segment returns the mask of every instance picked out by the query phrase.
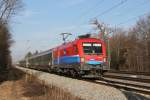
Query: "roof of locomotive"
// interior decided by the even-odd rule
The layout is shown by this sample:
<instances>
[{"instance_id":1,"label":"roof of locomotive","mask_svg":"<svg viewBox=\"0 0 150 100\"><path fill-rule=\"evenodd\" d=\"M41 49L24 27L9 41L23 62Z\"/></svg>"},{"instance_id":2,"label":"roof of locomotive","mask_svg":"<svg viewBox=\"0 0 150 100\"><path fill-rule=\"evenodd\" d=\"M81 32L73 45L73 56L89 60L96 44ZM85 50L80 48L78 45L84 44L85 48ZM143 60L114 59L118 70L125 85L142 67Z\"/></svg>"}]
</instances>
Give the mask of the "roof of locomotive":
<instances>
[{"instance_id":1,"label":"roof of locomotive","mask_svg":"<svg viewBox=\"0 0 150 100\"><path fill-rule=\"evenodd\" d=\"M64 44L64 43L52 49L63 48L65 47L68 46L81 42L86 42L84 41L91 42L102 42L103 44L103 41L99 39L95 38L78 38L73 41L69 42L68 42Z\"/></svg>"},{"instance_id":2,"label":"roof of locomotive","mask_svg":"<svg viewBox=\"0 0 150 100\"><path fill-rule=\"evenodd\" d=\"M79 38L75 40L80 41L87 41L88 39L88 42L104 42L102 40L95 38Z\"/></svg>"}]
</instances>

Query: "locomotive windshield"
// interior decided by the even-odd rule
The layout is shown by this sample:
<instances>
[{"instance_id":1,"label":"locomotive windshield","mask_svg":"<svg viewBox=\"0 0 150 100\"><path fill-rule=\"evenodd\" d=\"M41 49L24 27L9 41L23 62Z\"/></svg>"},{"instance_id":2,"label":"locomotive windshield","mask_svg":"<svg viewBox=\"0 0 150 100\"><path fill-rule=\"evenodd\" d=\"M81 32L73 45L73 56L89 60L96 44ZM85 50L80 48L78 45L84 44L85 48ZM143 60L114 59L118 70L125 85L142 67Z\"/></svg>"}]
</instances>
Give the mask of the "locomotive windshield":
<instances>
[{"instance_id":1,"label":"locomotive windshield","mask_svg":"<svg viewBox=\"0 0 150 100\"><path fill-rule=\"evenodd\" d=\"M83 43L83 50L85 54L101 54L102 52L102 45L99 43Z\"/></svg>"}]
</instances>

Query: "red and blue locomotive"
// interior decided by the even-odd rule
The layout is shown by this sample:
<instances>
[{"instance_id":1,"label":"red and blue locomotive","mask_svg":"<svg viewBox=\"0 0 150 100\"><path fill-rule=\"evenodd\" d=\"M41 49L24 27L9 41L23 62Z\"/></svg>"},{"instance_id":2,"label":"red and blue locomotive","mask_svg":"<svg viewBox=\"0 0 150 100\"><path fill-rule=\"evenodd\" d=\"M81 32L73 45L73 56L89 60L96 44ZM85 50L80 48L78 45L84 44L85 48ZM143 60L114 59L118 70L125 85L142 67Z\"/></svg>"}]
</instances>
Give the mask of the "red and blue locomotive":
<instances>
[{"instance_id":1,"label":"red and blue locomotive","mask_svg":"<svg viewBox=\"0 0 150 100\"><path fill-rule=\"evenodd\" d=\"M67 74L75 76L92 77L99 77L103 72L108 70L107 64L106 47L105 43L102 40L94 38L79 38L71 42L66 43L54 48L44 52L42 52L36 55L34 55L30 57L26 60L24 60L27 66L31 68L42 69L56 72L61 73Z\"/></svg>"}]
</instances>

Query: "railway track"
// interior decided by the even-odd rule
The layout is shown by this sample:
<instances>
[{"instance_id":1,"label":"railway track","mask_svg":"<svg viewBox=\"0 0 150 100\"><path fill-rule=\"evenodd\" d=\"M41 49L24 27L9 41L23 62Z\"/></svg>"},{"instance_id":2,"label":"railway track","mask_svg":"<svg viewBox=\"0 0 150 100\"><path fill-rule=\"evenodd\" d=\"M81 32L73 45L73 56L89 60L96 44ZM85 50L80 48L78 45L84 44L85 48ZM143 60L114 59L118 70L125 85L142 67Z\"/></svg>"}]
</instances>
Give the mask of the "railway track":
<instances>
[{"instance_id":1,"label":"railway track","mask_svg":"<svg viewBox=\"0 0 150 100\"><path fill-rule=\"evenodd\" d=\"M140 75L125 73L120 73L116 72L118 73L112 72L114 73L110 72L107 72L107 74L106 72L102 78L97 80L93 79L83 78L85 79L79 78L77 78L71 77L67 75L64 75L62 76L72 78L84 81L86 81L97 84L101 84L109 86L112 86L117 88L122 89L129 91L136 92L144 94L146 94L150 95L150 76L141 74ZM53 73L51 74L55 74L57 73ZM31 69L34 70L36 69ZM46 73L48 73L47 71ZM59 75L58 73L57 75Z\"/></svg>"},{"instance_id":2,"label":"railway track","mask_svg":"<svg viewBox=\"0 0 150 100\"><path fill-rule=\"evenodd\" d=\"M129 74L134 75L132 74L139 75L146 75L150 76L150 73L148 72L137 72L133 71L135 72L129 71L121 71L113 70L109 70L108 73L112 73L125 74Z\"/></svg>"},{"instance_id":3,"label":"railway track","mask_svg":"<svg viewBox=\"0 0 150 100\"><path fill-rule=\"evenodd\" d=\"M87 81L93 82L97 84L102 84L111 86L122 89L129 91L131 91L141 93L150 95L150 76L146 74L145 76L144 73L139 75L138 75L134 73L122 73L116 72L118 73L112 72L114 73L110 72L107 72L109 73L105 73L103 77L99 80L89 80Z\"/></svg>"},{"instance_id":4,"label":"railway track","mask_svg":"<svg viewBox=\"0 0 150 100\"><path fill-rule=\"evenodd\" d=\"M142 83L146 82L144 83L150 83L150 75L146 74L142 73L144 74L130 73L126 73L122 72L124 73L120 72L121 73L117 72L108 72L104 74L104 77L109 78L121 79L126 80L130 80L140 82L144 82Z\"/></svg>"}]
</instances>

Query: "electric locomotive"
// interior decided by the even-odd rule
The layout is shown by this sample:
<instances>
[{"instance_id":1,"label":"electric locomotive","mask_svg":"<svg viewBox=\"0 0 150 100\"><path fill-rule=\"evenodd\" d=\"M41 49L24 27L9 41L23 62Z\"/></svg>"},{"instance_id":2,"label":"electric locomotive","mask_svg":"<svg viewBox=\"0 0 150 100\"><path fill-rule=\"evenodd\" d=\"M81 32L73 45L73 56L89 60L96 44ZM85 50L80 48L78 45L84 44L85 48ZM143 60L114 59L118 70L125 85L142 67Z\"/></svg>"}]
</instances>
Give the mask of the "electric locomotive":
<instances>
[{"instance_id":1,"label":"electric locomotive","mask_svg":"<svg viewBox=\"0 0 150 100\"><path fill-rule=\"evenodd\" d=\"M81 37L83 38L79 38L71 42L65 43L61 45L51 49L32 56L25 60L23 61L26 61L26 67L37 69L47 70L59 73L68 74L68 75L86 77L100 77L103 73L105 71L109 70L107 63L106 47L105 42L99 39L93 38L88 37L88 38Z\"/></svg>"}]
</instances>

